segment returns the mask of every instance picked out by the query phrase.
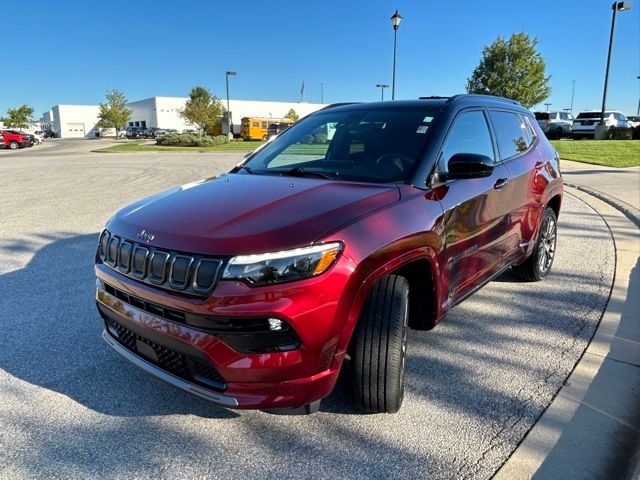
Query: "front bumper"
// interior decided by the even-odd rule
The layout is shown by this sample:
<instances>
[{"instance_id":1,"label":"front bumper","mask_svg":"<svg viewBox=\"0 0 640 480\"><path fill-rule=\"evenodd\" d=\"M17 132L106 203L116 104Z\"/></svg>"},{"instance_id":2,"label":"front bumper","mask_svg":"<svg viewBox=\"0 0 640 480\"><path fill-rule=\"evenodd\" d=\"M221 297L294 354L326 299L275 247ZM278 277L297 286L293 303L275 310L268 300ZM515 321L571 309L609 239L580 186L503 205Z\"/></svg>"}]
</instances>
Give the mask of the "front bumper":
<instances>
[{"instance_id":1,"label":"front bumper","mask_svg":"<svg viewBox=\"0 0 640 480\"><path fill-rule=\"evenodd\" d=\"M222 282L207 299L195 299L168 293L129 279L100 264L95 265L99 280L120 290L166 307L195 314L246 317L262 315L280 318L286 321L300 337L301 347L294 350L251 354L236 351L215 335L189 325L180 324L136 307L110 294L98 285L95 298L105 323L104 340L119 354L144 371L180 389L218 405L229 408L293 408L314 402L326 396L333 390L344 354L344 348L338 348L338 340L342 335L348 309L352 304L346 284L353 269L350 261L343 257L324 275L307 281L260 288L251 288L236 282ZM208 362L224 380L224 388L210 388L185 376L177 376L122 345L108 330L109 318L145 338L159 345Z\"/></svg>"}]
</instances>

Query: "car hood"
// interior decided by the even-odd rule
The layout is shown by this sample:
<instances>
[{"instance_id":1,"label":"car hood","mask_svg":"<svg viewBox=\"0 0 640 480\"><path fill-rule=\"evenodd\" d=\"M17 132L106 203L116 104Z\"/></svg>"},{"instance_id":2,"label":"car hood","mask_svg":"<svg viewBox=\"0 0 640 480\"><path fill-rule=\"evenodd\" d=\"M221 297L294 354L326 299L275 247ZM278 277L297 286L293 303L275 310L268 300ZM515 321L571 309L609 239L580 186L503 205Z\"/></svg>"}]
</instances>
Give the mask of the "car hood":
<instances>
[{"instance_id":1,"label":"car hood","mask_svg":"<svg viewBox=\"0 0 640 480\"><path fill-rule=\"evenodd\" d=\"M308 178L297 178L281 176L238 174L226 174L219 177L203 180L172 189L131 204L120 211L110 220L107 227L112 233L137 241L142 230L153 237L149 245L186 252L217 255L233 255L283 250L311 244L325 233L349 221L398 201L401 195L396 185L379 185Z\"/></svg>"}]
</instances>

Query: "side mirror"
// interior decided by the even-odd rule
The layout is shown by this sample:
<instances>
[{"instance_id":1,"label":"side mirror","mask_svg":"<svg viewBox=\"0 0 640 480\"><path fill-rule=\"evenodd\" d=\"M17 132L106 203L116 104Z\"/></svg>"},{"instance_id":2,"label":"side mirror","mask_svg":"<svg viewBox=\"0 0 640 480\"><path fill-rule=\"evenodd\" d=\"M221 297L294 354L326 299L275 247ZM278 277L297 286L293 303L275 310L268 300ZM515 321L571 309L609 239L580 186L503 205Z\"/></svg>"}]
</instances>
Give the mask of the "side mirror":
<instances>
[{"instance_id":1,"label":"side mirror","mask_svg":"<svg viewBox=\"0 0 640 480\"><path fill-rule=\"evenodd\" d=\"M459 153L452 156L448 162L448 171L444 176L447 179L466 179L487 177L491 175L494 168L492 159L484 155L467 153ZM440 174L440 178L444 175Z\"/></svg>"}]
</instances>

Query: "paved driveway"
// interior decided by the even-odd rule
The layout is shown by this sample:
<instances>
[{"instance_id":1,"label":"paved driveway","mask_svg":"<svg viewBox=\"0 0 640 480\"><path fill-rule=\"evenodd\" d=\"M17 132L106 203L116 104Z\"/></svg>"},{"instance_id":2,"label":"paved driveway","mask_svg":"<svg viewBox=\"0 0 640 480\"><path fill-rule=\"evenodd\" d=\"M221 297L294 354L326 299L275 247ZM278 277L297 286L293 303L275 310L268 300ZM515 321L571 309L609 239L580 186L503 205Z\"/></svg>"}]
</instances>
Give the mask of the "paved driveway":
<instances>
[{"instance_id":1,"label":"paved driveway","mask_svg":"<svg viewBox=\"0 0 640 480\"><path fill-rule=\"evenodd\" d=\"M277 416L255 411L229 411L210 406L148 377L114 356L100 340L101 322L95 310L92 262L98 234L111 213L128 202L159 190L228 169L241 156L214 154L178 155L140 155L80 154L65 156L0 157L0 478L202 478L206 477L253 478L347 477L352 478L489 478L513 450L550 401L585 348L608 297L613 272L614 246L603 220L585 204L567 194L560 219L559 248L553 274L543 283L520 283L507 273L454 309L444 322L431 332L414 332L410 335L407 386L408 392L399 415L364 415L350 407L345 381L323 404L318 414L304 417Z\"/></svg>"}]
</instances>

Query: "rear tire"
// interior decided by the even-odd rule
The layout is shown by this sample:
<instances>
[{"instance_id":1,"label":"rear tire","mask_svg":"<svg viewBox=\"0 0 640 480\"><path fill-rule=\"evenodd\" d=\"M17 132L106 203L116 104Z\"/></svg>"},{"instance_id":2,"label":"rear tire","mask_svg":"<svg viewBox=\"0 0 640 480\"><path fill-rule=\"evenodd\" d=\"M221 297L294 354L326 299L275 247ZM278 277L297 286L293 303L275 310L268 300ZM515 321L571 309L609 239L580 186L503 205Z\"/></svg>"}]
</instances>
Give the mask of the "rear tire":
<instances>
[{"instance_id":1,"label":"rear tire","mask_svg":"<svg viewBox=\"0 0 640 480\"><path fill-rule=\"evenodd\" d=\"M538 238L531 254L522 264L512 267L513 273L522 280L531 282L543 280L548 275L551 270L556 250L557 226L557 221L555 213L552 208L546 207L540 227Z\"/></svg>"},{"instance_id":2,"label":"rear tire","mask_svg":"<svg viewBox=\"0 0 640 480\"><path fill-rule=\"evenodd\" d=\"M8 145L8 148L12 150L15 150L19 148L19 146L18 142L14 141L10 141Z\"/></svg>"},{"instance_id":3,"label":"rear tire","mask_svg":"<svg viewBox=\"0 0 640 480\"><path fill-rule=\"evenodd\" d=\"M354 336L353 355L353 383L355 400L360 407L371 413L395 413L400 409L404 395L404 379L408 324L409 284L405 278L397 275L389 275L376 283L372 288L363 307Z\"/></svg>"},{"instance_id":4,"label":"rear tire","mask_svg":"<svg viewBox=\"0 0 640 480\"><path fill-rule=\"evenodd\" d=\"M556 130L556 139L562 139L563 135L564 137L564 132L562 128L560 127L559 126Z\"/></svg>"}]
</instances>

